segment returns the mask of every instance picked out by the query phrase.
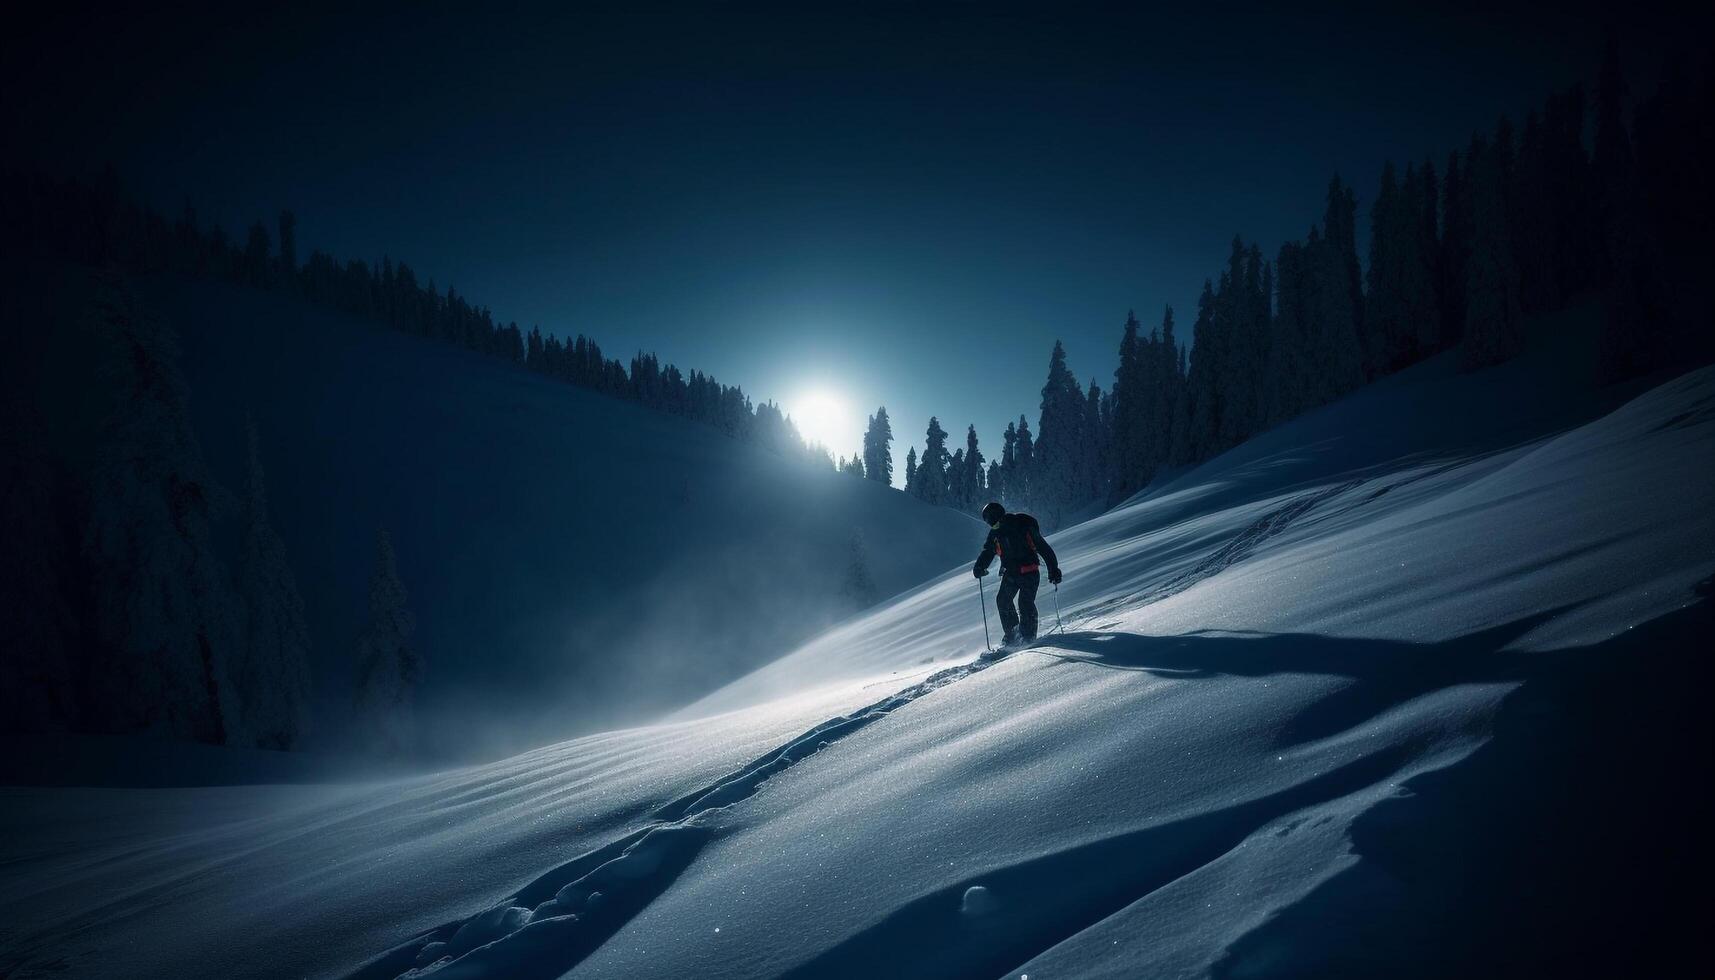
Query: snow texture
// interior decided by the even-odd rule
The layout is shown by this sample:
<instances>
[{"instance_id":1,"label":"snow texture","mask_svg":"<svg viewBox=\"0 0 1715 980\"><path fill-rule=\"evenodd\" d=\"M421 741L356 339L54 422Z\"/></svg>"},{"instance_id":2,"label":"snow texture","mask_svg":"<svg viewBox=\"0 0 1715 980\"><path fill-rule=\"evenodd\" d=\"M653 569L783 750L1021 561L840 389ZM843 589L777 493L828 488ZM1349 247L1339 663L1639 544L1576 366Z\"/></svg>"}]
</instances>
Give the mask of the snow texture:
<instances>
[{"instance_id":1,"label":"snow texture","mask_svg":"<svg viewBox=\"0 0 1715 980\"><path fill-rule=\"evenodd\" d=\"M1682 964L1706 904L1673 895L1664 863L1705 882L1707 805L1679 791L1707 779L1706 598L1715 558L1715 368L1601 404L1548 358L1461 376L1441 357L1292 422L1053 538L1067 573L1060 592L1068 627L1030 648L983 661L976 585L963 565L834 629L663 723L575 739L492 764L375 784L143 790L5 789L1 809L0 970L10 975L465 977L1222 976L1667 974Z\"/></svg>"}]
</instances>

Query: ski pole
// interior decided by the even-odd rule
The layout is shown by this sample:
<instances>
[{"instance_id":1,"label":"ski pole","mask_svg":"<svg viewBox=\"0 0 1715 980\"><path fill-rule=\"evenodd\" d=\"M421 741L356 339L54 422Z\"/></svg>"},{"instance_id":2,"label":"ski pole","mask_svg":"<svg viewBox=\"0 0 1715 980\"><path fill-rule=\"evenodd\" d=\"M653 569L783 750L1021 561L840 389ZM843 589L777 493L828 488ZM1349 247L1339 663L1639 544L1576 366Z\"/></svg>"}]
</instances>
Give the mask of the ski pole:
<instances>
[{"instance_id":1,"label":"ski pole","mask_svg":"<svg viewBox=\"0 0 1715 980\"><path fill-rule=\"evenodd\" d=\"M1063 632L1063 623L1061 619L1060 605L1058 599L1058 583L1054 583L1053 586L1054 599L1056 608L1056 619L1057 625L1056 632Z\"/></svg>"},{"instance_id":2,"label":"ski pole","mask_svg":"<svg viewBox=\"0 0 1715 980\"><path fill-rule=\"evenodd\" d=\"M984 588L982 577L978 575L977 579L979 587L979 601L982 612L985 636L985 650L992 650L986 616L986 594Z\"/></svg>"}]
</instances>

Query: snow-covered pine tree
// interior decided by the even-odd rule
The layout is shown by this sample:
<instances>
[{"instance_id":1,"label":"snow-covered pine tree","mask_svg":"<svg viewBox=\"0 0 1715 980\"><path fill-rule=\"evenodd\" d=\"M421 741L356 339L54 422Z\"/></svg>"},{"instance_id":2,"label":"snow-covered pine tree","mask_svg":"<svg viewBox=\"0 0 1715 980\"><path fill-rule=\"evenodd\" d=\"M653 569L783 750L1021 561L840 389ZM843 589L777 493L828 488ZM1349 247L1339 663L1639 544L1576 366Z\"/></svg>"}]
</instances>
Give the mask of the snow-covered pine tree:
<instances>
[{"instance_id":1,"label":"snow-covered pine tree","mask_svg":"<svg viewBox=\"0 0 1715 980\"><path fill-rule=\"evenodd\" d=\"M378 531L376 565L371 579L369 600L370 622L358 641L356 660L358 673L356 702L358 729L373 740L373 747L383 754L408 751L415 742L414 700L423 676L422 658L410 642L416 624L408 606L406 591L398 574L395 554L389 535L383 530Z\"/></svg>"},{"instance_id":2,"label":"snow-covered pine tree","mask_svg":"<svg viewBox=\"0 0 1715 980\"><path fill-rule=\"evenodd\" d=\"M882 405L869 419L863 442L863 457L864 471L867 478L891 486L893 471L890 446L894 438L886 409Z\"/></svg>"},{"instance_id":3,"label":"snow-covered pine tree","mask_svg":"<svg viewBox=\"0 0 1715 980\"><path fill-rule=\"evenodd\" d=\"M937 417L931 417L926 433L926 444L924 452L917 462L913 486L918 498L933 504L944 504L948 502L949 488L948 483L949 455L946 447L947 433L940 425Z\"/></svg>"},{"instance_id":4,"label":"snow-covered pine tree","mask_svg":"<svg viewBox=\"0 0 1715 980\"><path fill-rule=\"evenodd\" d=\"M964 509L973 512L979 511L986 502L985 458L980 450L978 437L974 425L968 425L966 445L963 458L963 476L962 481L965 492Z\"/></svg>"},{"instance_id":5,"label":"snow-covered pine tree","mask_svg":"<svg viewBox=\"0 0 1715 980\"><path fill-rule=\"evenodd\" d=\"M248 426L249 454L244 510L244 522L237 586L244 614L244 635L231 673L242 712L244 740L259 747L285 750L295 746L308 728L311 690L308 629L303 604L281 541L269 519L258 433L253 420Z\"/></svg>"},{"instance_id":6,"label":"snow-covered pine tree","mask_svg":"<svg viewBox=\"0 0 1715 980\"><path fill-rule=\"evenodd\" d=\"M1078 491L1084 471L1082 438L1083 432L1084 397L1076 378L1069 370L1063 345L1057 340L1052 350L1047 378L1041 394L1039 427L1034 448L1037 478L1032 485L1032 511L1047 530L1057 528L1068 513L1078 505Z\"/></svg>"},{"instance_id":7,"label":"snow-covered pine tree","mask_svg":"<svg viewBox=\"0 0 1715 980\"><path fill-rule=\"evenodd\" d=\"M1026 418L1022 413L1018 420L1013 447L1013 467L1006 475L1005 480L1009 497L1009 504L1020 510L1035 507L1035 492L1036 466L1034 441Z\"/></svg>"},{"instance_id":8,"label":"snow-covered pine tree","mask_svg":"<svg viewBox=\"0 0 1715 980\"><path fill-rule=\"evenodd\" d=\"M212 543L213 514L227 499L207 471L187 417L185 385L178 372L176 339L167 327L145 314L134 294L119 280L105 277L97 283L93 326L104 356L103 371L114 398L112 415L106 420L91 476L92 506L84 544L93 602L97 646L87 683L91 727L116 731L147 730L220 745L236 738L239 713L227 673L237 642L233 595Z\"/></svg>"},{"instance_id":9,"label":"snow-covered pine tree","mask_svg":"<svg viewBox=\"0 0 1715 980\"><path fill-rule=\"evenodd\" d=\"M957 510L966 510L968 506L968 489L965 478L966 473L964 455L964 450L961 448L954 451L949 459L947 475L948 491L944 504Z\"/></svg>"}]
</instances>

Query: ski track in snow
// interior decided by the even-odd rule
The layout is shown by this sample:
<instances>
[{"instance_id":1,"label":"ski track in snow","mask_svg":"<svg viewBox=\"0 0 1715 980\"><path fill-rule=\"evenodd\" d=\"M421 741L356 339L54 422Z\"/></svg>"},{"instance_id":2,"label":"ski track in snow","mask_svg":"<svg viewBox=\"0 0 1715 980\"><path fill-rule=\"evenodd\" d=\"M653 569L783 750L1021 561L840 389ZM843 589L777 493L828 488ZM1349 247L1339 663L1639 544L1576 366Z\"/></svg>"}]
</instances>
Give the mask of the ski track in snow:
<instances>
[{"instance_id":1,"label":"ski track in snow","mask_svg":"<svg viewBox=\"0 0 1715 980\"><path fill-rule=\"evenodd\" d=\"M1341 496L1363 485L1364 480L1356 479L1300 495L1264 513L1239 533L1187 571L1152 589L1128 593L1098 603L1076 621L1081 625L1120 610L1131 611L1178 595L1248 558L1269 540L1281 534L1319 505ZM1394 485L1387 485L1374 492L1364 503L1385 494Z\"/></svg>"},{"instance_id":2,"label":"ski track in snow","mask_svg":"<svg viewBox=\"0 0 1715 980\"><path fill-rule=\"evenodd\" d=\"M748 800L771 778L918 699L1020 653L1046 651L1058 629L1035 644L939 670L923 680L853 712L825 721L733 772L655 809L650 824L539 876L508 899L470 918L452 921L403 942L350 974L350 980L487 977L553 978L561 976L602 945L683 873L716 832L697 818ZM1030 958L1019 949L1020 940L1039 953L1161 887L1222 856L1272 819L1366 788L1407 766L1418 748L1402 745L1258 800L1085 844L983 874L982 881L1016 892L1060 891L1060 912L1006 943L986 933L1005 921L991 920L986 931L944 930L963 938L931 958L948 969L964 972L975 963L998 972ZM1131 608L1167 599L1242 562L1317 507L1365 484L1361 478L1302 494L1263 514L1187 571L1155 589L1103 603ZM805 979L841 973L851 963L878 963L929 923L960 914L960 899L975 880L946 887L898 910L886 920L785 975ZM1151 865L1120 875L1101 873L1117 856L1141 851L1160 855ZM1077 883L1100 881L1100 887L1080 893ZM1364 503L1394 487L1376 490Z\"/></svg>"},{"instance_id":3,"label":"ski track in snow","mask_svg":"<svg viewBox=\"0 0 1715 980\"><path fill-rule=\"evenodd\" d=\"M541 875L506 900L469 919L454 920L410 939L350 973L350 980L385 980L433 976L441 980L466 977L548 978L561 976L602 944L674 882L716 832L697 818L747 800L774 776L920 698L1003 660L995 658L952 666L868 706L820 724L734 772L656 809L651 824Z\"/></svg>"}]
</instances>

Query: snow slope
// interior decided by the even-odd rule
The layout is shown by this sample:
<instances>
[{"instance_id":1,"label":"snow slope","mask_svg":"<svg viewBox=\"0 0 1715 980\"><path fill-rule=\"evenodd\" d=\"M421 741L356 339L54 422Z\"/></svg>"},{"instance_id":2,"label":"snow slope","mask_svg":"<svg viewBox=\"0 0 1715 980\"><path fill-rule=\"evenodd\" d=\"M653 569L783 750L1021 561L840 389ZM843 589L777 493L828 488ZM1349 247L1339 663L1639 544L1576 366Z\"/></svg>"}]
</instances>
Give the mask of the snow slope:
<instances>
[{"instance_id":1,"label":"snow slope","mask_svg":"<svg viewBox=\"0 0 1715 980\"><path fill-rule=\"evenodd\" d=\"M1557 975L1684 972L1708 912L1707 691L1708 576L1715 567L1715 369L1700 369L1609 406L1587 399L1548 362L1526 361L1465 377L1434 361L1279 429L1053 539L1068 573L1061 595L1067 631L997 662L971 663L982 640L975 585L963 567L839 627L663 724L577 739L494 764L378 785L160 790L4 790L0 970L10 975L435 976L584 977Z\"/></svg>"}]
</instances>

